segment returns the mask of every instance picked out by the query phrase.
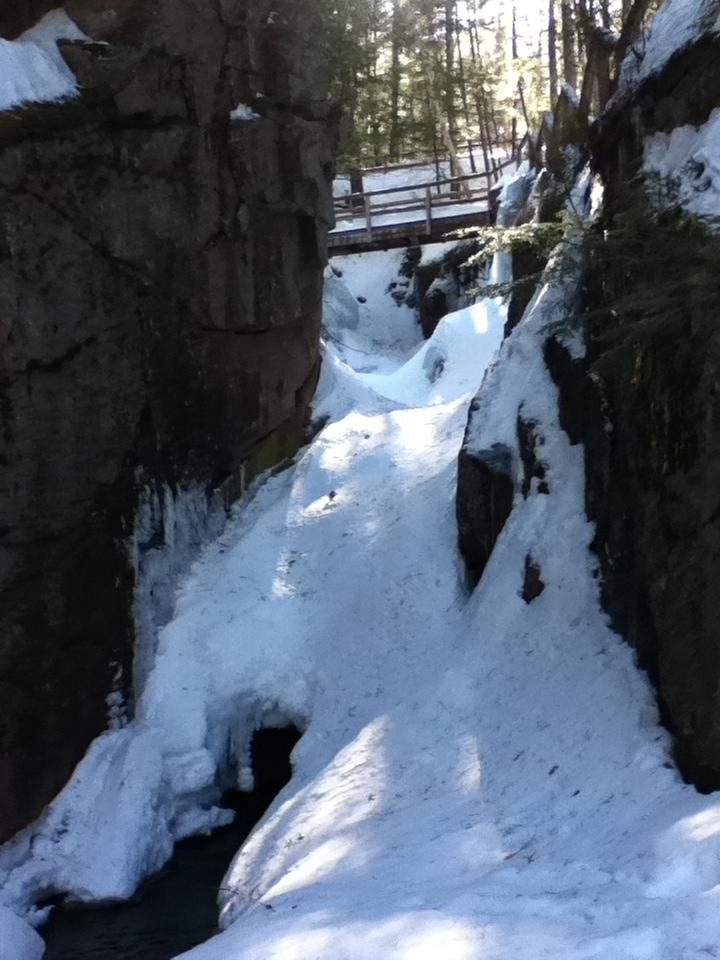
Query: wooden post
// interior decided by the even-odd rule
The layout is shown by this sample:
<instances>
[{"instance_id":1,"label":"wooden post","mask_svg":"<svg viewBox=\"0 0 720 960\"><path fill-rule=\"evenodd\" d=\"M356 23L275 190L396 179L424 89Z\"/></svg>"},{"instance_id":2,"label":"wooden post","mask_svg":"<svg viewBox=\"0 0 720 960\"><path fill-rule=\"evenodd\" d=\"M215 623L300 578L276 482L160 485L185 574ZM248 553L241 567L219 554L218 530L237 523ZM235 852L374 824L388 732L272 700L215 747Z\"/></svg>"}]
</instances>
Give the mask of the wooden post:
<instances>
[{"instance_id":1,"label":"wooden post","mask_svg":"<svg viewBox=\"0 0 720 960\"><path fill-rule=\"evenodd\" d=\"M349 167L350 185L350 191L351 195L355 195L364 193L363 176L363 171L358 167ZM352 211L355 209L356 204L352 199L350 203Z\"/></svg>"},{"instance_id":2,"label":"wooden post","mask_svg":"<svg viewBox=\"0 0 720 960\"><path fill-rule=\"evenodd\" d=\"M471 170L472 173L476 173L477 169L474 156L472 140L468 140L468 147Z\"/></svg>"},{"instance_id":3,"label":"wooden post","mask_svg":"<svg viewBox=\"0 0 720 960\"><path fill-rule=\"evenodd\" d=\"M365 194L364 201L366 224L366 238L368 243L372 243L372 222L371 199L368 195Z\"/></svg>"},{"instance_id":4,"label":"wooden post","mask_svg":"<svg viewBox=\"0 0 720 960\"><path fill-rule=\"evenodd\" d=\"M426 190L426 232L429 237L432 233L432 190L429 186Z\"/></svg>"}]
</instances>

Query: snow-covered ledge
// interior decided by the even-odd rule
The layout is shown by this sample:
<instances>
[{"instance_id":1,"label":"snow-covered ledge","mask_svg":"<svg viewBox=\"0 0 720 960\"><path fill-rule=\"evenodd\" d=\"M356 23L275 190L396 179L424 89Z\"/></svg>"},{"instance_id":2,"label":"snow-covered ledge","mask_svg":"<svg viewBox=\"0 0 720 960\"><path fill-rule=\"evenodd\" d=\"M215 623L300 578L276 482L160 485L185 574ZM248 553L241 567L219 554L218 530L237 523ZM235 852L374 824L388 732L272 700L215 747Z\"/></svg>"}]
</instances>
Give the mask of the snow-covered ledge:
<instances>
[{"instance_id":1,"label":"snow-covered ledge","mask_svg":"<svg viewBox=\"0 0 720 960\"><path fill-rule=\"evenodd\" d=\"M14 41L0 40L0 111L5 111L33 103L57 102L78 96L79 90L76 78L64 59L58 47L59 39L93 42L75 23L63 9L50 11L44 18Z\"/></svg>"}]
</instances>

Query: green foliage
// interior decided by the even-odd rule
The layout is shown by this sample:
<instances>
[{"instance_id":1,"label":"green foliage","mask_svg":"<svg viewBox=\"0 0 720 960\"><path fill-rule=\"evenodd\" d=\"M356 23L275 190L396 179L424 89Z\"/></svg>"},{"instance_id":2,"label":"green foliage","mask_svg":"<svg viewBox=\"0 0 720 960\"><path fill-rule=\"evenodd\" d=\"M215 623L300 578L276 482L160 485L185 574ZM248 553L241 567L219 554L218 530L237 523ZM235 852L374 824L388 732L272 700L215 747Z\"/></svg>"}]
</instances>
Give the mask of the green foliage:
<instances>
[{"instance_id":1,"label":"green foliage","mask_svg":"<svg viewBox=\"0 0 720 960\"><path fill-rule=\"evenodd\" d=\"M593 307L590 314L593 335L603 340L650 336L663 323L676 322L678 318L714 314L720 301L720 222L688 214L678 202L677 184L667 180L648 179L627 189L627 194L615 204L616 211L611 222L594 227L588 235L594 281L591 296Z\"/></svg>"},{"instance_id":2,"label":"green foliage","mask_svg":"<svg viewBox=\"0 0 720 960\"><path fill-rule=\"evenodd\" d=\"M468 265L486 263L496 254L502 252L518 252L529 253L544 267L551 254L558 246L571 228L576 228L578 217L562 212L555 220L542 223L532 222L510 227L493 226L460 231L454 236L463 237L472 237L476 245L475 253L468 259ZM502 284L485 284L472 292L478 296L507 298L515 292L524 291L535 286L541 279L543 272L542 267L539 271Z\"/></svg>"},{"instance_id":3,"label":"green foliage","mask_svg":"<svg viewBox=\"0 0 720 960\"><path fill-rule=\"evenodd\" d=\"M539 256L547 259L554 248L562 239L565 229L564 217L548 224L531 222L517 226L480 228L478 232L480 247L474 261L486 261L496 253L503 251L511 252L521 248L530 249Z\"/></svg>"},{"instance_id":4,"label":"green foliage","mask_svg":"<svg viewBox=\"0 0 720 960\"><path fill-rule=\"evenodd\" d=\"M511 64L502 5L483 0L336 0L333 16L333 71L340 79L337 87L350 115L349 136L345 151L347 164L365 167L403 160L445 156L448 134L460 152L466 140L493 142L508 141L519 118L517 72ZM528 89L536 87L531 73Z\"/></svg>"},{"instance_id":5,"label":"green foliage","mask_svg":"<svg viewBox=\"0 0 720 960\"><path fill-rule=\"evenodd\" d=\"M615 199L613 218L597 223L583 222L577 215L564 212L550 223L529 223L513 227L491 227L473 231L478 248L470 262L486 261L499 251L530 251L544 263L565 237L582 234L590 263L587 318L593 337L605 342L621 341L629 337L640 339L654 335L660 325L677 323L678 319L714 315L720 300L720 219L702 218L688 213L679 202L678 185L671 181L648 177L629 186L624 196ZM512 292L536 285L542 275L541 271L522 279L501 285L487 285L477 291L479 295L508 297ZM557 259L557 271L564 270L562 257Z\"/></svg>"}]
</instances>

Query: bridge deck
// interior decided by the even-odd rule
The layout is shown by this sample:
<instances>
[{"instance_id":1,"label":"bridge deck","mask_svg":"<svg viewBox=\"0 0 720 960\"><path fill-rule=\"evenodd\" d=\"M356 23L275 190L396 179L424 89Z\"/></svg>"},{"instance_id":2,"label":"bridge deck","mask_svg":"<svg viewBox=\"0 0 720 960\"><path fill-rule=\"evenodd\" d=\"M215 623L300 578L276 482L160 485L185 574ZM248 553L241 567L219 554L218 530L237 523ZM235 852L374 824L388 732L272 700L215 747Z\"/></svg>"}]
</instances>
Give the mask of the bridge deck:
<instances>
[{"instance_id":1,"label":"bridge deck","mask_svg":"<svg viewBox=\"0 0 720 960\"><path fill-rule=\"evenodd\" d=\"M461 229L487 225L492 221L492 211L502 172L518 162L512 158L492 171L419 183L410 182L389 188L345 195L335 198L336 227L329 234L329 256L411 245L415 243L440 241L448 234Z\"/></svg>"},{"instance_id":2,"label":"bridge deck","mask_svg":"<svg viewBox=\"0 0 720 960\"><path fill-rule=\"evenodd\" d=\"M441 242L449 234L457 230L489 225L492 221L490 212L485 205L474 211L456 215L446 215L434 217L429 228L424 219L380 225L373 225L371 236L362 226L351 229L336 228L329 236L329 252L330 256L409 246L419 243Z\"/></svg>"}]
</instances>

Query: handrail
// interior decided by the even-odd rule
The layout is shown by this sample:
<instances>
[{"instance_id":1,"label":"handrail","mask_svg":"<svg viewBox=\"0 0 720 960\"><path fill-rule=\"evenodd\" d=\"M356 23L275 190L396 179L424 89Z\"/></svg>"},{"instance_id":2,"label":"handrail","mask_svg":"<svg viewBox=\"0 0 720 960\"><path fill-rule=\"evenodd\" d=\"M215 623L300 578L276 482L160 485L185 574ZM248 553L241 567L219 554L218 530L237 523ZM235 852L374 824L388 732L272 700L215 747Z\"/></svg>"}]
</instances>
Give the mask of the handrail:
<instances>
[{"instance_id":1,"label":"handrail","mask_svg":"<svg viewBox=\"0 0 720 960\"><path fill-rule=\"evenodd\" d=\"M434 209L449 208L455 206L461 206L468 203L476 203L489 198L489 191L475 192L468 197L442 198L442 203L436 196L432 196L428 199L426 190L425 196L402 201L385 204L372 205L371 210L373 216L381 216L385 214L390 214L410 212L430 206ZM340 220L365 219L365 206L358 206L353 209L348 208L336 211Z\"/></svg>"},{"instance_id":2,"label":"handrail","mask_svg":"<svg viewBox=\"0 0 720 960\"><path fill-rule=\"evenodd\" d=\"M375 230L382 229L383 225L373 223L373 218L384 214L405 213L424 211L424 225L426 235L431 236L433 228L433 208L447 208L465 203L477 203L483 200L489 200L493 189L499 181L504 170L518 164L518 156L513 156L490 171L430 181L408 184L360 193L353 193L334 198L334 211L341 221L364 221L365 240L370 246L373 242ZM469 182L473 180L484 180L488 183L485 189L470 190L466 196L451 196L439 194L433 196L433 189ZM373 198L416 192L424 192L424 197L416 197L372 205ZM363 230L362 226L356 229L353 225L351 229L354 233Z\"/></svg>"},{"instance_id":3,"label":"handrail","mask_svg":"<svg viewBox=\"0 0 720 960\"><path fill-rule=\"evenodd\" d=\"M426 190L434 187L450 185L478 179L487 179L489 184L492 179L497 179L500 172L517 163L516 158L512 158L497 166L494 171L486 171L449 178L444 178L376 190L345 194L332 198L338 202L360 201L367 198L398 193L404 193L416 190Z\"/></svg>"}]
</instances>

